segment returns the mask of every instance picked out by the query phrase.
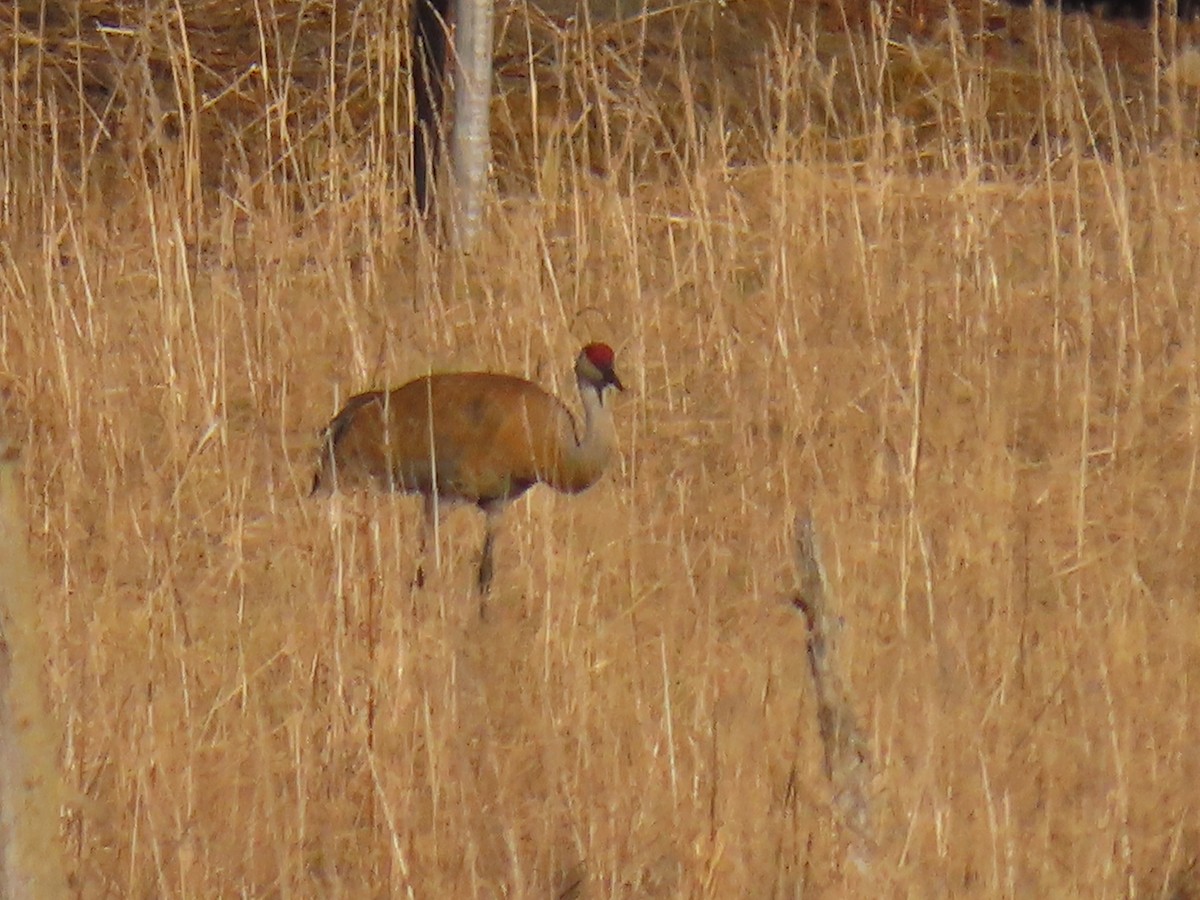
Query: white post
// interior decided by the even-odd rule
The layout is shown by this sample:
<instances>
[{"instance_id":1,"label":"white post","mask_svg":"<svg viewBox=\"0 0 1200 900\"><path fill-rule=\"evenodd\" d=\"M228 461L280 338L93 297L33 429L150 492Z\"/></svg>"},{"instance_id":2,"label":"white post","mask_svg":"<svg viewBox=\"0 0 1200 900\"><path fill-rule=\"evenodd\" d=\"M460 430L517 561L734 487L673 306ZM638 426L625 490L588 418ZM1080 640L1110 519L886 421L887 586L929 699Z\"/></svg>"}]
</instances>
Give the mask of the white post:
<instances>
[{"instance_id":1,"label":"white post","mask_svg":"<svg viewBox=\"0 0 1200 900\"><path fill-rule=\"evenodd\" d=\"M27 549L27 527L18 453L0 434L0 896L17 900L66 897L67 889L59 823L62 788L58 767L59 749L56 730L52 725L43 700L43 668L46 657Z\"/></svg>"},{"instance_id":2,"label":"white post","mask_svg":"<svg viewBox=\"0 0 1200 900\"><path fill-rule=\"evenodd\" d=\"M455 39L455 109L452 156L452 214L451 225L454 241L459 248L469 251L482 227L483 208L490 158L490 104L492 85L494 0L458 0Z\"/></svg>"}]
</instances>

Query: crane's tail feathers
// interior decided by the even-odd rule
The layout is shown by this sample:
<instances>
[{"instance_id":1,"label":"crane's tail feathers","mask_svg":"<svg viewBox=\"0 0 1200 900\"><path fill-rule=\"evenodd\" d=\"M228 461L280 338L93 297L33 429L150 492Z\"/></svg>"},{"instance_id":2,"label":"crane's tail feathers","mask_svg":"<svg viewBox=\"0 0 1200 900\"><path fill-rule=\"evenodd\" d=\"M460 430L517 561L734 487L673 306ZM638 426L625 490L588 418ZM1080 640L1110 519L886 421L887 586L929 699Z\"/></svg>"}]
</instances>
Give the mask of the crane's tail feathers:
<instances>
[{"instance_id":1,"label":"crane's tail feathers","mask_svg":"<svg viewBox=\"0 0 1200 900\"><path fill-rule=\"evenodd\" d=\"M349 431L359 410L364 406L378 399L379 395L376 391L352 398L321 433L321 446L318 467L314 474L309 497L329 496L336 487L337 450L339 445Z\"/></svg>"},{"instance_id":2,"label":"crane's tail feathers","mask_svg":"<svg viewBox=\"0 0 1200 900\"><path fill-rule=\"evenodd\" d=\"M328 484L322 476L323 471L319 469L313 476L312 485L308 495L309 498L315 498L329 496L332 492L332 485Z\"/></svg>"},{"instance_id":3,"label":"crane's tail feathers","mask_svg":"<svg viewBox=\"0 0 1200 900\"><path fill-rule=\"evenodd\" d=\"M332 426L321 433L321 449L317 467L313 476L311 488L308 496L311 498L329 496L333 491L335 480L335 469L336 465L335 452L336 438L333 433Z\"/></svg>"}]
</instances>

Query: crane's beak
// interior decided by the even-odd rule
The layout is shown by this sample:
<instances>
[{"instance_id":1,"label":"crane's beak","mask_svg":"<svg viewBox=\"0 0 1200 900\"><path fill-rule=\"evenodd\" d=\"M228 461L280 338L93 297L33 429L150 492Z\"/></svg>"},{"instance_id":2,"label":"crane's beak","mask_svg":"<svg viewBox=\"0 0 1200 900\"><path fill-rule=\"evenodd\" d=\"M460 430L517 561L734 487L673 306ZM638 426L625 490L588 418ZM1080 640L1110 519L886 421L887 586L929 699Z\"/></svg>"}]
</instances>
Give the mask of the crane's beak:
<instances>
[{"instance_id":1,"label":"crane's beak","mask_svg":"<svg viewBox=\"0 0 1200 900\"><path fill-rule=\"evenodd\" d=\"M625 390L624 386L612 368L610 368L602 373L605 380L605 385L610 385L621 391Z\"/></svg>"}]
</instances>

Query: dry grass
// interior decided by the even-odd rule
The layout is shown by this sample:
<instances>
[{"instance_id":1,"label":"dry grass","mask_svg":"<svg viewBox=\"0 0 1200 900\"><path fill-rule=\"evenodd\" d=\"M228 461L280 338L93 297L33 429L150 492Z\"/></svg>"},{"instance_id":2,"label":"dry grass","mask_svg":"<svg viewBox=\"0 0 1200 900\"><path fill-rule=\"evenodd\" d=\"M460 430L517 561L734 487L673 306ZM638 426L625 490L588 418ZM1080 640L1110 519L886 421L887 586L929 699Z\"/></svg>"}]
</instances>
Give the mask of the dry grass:
<instances>
[{"instance_id":1,"label":"dry grass","mask_svg":"<svg viewBox=\"0 0 1200 900\"><path fill-rule=\"evenodd\" d=\"M498 184L485 241L469 261L445 258L419 240L401 198L406 113L400 4L249 6L242 44L221 37L217 4L124 9L100 3L46 24L14 13L3 35L0 329L2 419L25 445L48 645L47 676L71 797L63 823L78 893L90 896L489 896L1102 895L1196 896L1199 648L1196 470L1200 424L1200 188L1194 87L1163 75L1187 36L1165 21L1138 38L1037 11L959 17L942 26L832 7L789 24L698 6L623 25L570 25L515 9L504 12L496 122ZM346 395L437 367L482 365L529 374L560 389L580 340L611 340L629 393L618 399L622 463L579 499L535 492L509 515L489 622L476 619L470 568L480 522L457 513L442 539L446 566L426 591L410 591L418 504L369 496L306 501L317 430ZM791 522L806 507L813 511L840 625L837 665L871 757L875 853L854 864L825 772L802 622L787 602L795 590ZM1150 62L1115 65L1140 40Z\"/></svg>"}]
</instances>

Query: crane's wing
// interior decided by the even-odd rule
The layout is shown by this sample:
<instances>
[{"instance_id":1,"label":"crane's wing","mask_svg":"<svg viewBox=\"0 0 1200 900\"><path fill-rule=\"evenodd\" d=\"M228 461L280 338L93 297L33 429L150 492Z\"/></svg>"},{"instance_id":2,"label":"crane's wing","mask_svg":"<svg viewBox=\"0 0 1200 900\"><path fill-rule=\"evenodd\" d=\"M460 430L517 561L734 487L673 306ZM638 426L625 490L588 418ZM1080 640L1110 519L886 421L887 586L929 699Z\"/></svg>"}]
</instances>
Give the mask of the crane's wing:
<instances>
[{"instance_id":1,"label":"crane's wing","mask_svg":"<svg viewBox=\"0 0 1200 900\"><path fill-rule=\"evenodd\" d=\"M390 437L402 451L396 458L403 462L396 476L408 490L426 490L435 483L439 492L478 503L517 496L539 481L551 480L560 465L568 442L577 442L575 424L569 411L560 401L525 379L488 373L454 373L419 379L391 394L388 416L393 425Z\"/></svg>"}]
</instances>

